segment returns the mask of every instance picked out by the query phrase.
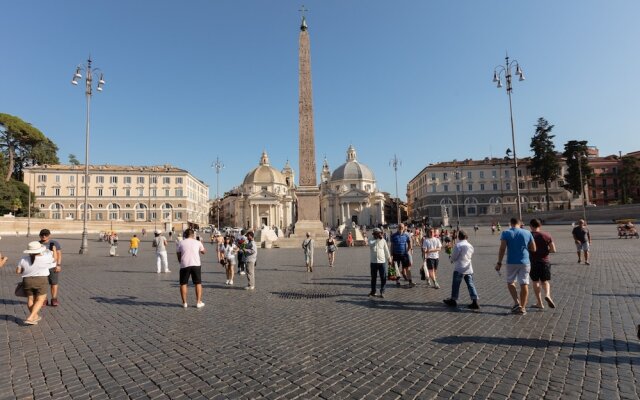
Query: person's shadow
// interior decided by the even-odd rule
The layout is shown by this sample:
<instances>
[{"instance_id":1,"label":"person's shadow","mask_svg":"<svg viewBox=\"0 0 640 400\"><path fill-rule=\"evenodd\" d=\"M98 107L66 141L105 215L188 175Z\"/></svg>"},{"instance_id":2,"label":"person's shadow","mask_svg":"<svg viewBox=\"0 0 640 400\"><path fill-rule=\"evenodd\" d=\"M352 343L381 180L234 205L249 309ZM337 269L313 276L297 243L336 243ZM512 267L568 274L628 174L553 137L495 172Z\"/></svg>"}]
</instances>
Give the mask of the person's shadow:
<instances>
[{"instance_id":1,"label":"person's shadow","mask_svg":"<svg viewBox=\"0 0 640 400\"><path fill-rule=\"evenodd\" d=\"M141 306L164 307L168 307L173 308L178 307L182 307L182 304L164 302L160 302L139 300L136 296L128 296L122 295L116 298L110 298L101 296L97 296L89 298L99 303L110 304L130 306Z\"/></svg>"}]
</instances>

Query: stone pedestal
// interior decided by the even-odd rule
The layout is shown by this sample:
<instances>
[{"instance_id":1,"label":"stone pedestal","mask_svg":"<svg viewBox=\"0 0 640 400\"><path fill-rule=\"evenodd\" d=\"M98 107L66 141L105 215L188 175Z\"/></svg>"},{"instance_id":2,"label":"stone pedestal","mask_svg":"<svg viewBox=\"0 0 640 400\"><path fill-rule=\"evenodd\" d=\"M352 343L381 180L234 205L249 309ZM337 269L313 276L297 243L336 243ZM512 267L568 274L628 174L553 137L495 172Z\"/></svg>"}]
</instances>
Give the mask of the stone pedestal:
<instances>
[{"instance_id":1,"label":"stone pedestal","mask_svg":"<svg viewBox=\"0 0 640 400\"><path fill-rule=\"evenodd\" d=\"M315 187L299 187L297 191L298 213L297 221L295 224L295 237L303 238L308 231L314 239L326 238L326 233L323 225L320 219L320 191Z\"/></svg>"}]
</instances>

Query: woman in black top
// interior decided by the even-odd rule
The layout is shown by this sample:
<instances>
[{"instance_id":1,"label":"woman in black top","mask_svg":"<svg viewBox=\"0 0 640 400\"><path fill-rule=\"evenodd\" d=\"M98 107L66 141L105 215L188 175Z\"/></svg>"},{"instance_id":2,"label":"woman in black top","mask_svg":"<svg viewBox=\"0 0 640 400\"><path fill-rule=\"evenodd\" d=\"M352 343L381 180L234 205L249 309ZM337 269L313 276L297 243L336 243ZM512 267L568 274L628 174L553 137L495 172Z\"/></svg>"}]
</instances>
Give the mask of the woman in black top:
<instances>
[{"instance_id":1,"label":"woman in black top","mask_svg":"<svg viewBox=\"0 0 640 400\"><path fill-rule=\"evenodd\" d=\"M329 236L326 242L328 258L329 262L329 267L333 267L335 259L335 255L337 248L334 238L332 234L329 234Z\"/></svg>"}]
</instances>

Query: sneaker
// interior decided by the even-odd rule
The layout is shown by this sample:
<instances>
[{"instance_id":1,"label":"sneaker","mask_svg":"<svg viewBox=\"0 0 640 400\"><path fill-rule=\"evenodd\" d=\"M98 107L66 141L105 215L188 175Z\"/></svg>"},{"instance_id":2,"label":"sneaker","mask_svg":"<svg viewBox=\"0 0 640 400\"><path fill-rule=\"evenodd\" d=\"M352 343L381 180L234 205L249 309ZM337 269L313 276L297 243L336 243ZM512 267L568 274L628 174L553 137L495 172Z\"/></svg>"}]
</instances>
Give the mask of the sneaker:
<instances>
[{"instance_id":1,"label":"sneaker","mask_svg":"<svg viewBox=\"0 0 640 400\"><path fill-rule=\"evenodd\" d=\"M384 298L384 293L382 292L380 292L379 296L380 298ZM639 333L640 335L640 330Z\"/></svg>"},{"instance_id":2,"label":"sneaker","mask_svg":"<svg viewBox=\"0 0 640 400\"><path fill-rule=\"evenodd\" d=\"M474 301L466 307L470 308L468 309L478 310L480 308L477 302L478 301Z\"/></svg>"},{"instance_id":3,"label":"sneaker","mask_svg":"<svg viewBox=\"0 0 640 400\"><path fill-rule=\"evenodd\" d=\"M248 290L253 290L256 288L253 286L247 286L243 289Z\"/></svg>"},{"instance_id":4,"label":"sneaker","mask_svg":"<svg viewBox=\"0 0 640 400\"><path fill-rule=\"evenodd\" d=\"M590 262L586 261L585 260L585 265L590 265Z\"/></svg>"},{"instance_id":5,"label":"sneaker","mask_svg":"<svg viewBox=\"0 0 640 400\"><path fill-rule=\"evenodd\" d=\"M444 299L443 302L448 306L453 307L457 307L457 301L453 299L449 298L448 299Z\"/></svg>"},{"instance_id":6,"label":"sneaker","mask_svg":"<svg viewBox=\"0 0 640 400\"><path fill-rule=\"evenodd\" d=\"M434 286L432 286L436 289L439 289L440 287L437 281L434 281Z\"/></svg>"},{"instance_id":7,"label":"sneaker","mask_svg":"<svg viewBox=\"0 0 640 400\"><path fill-rule=\"evenodd\" d=\"M198 302L196 306L196 308L201 308L205 306L205 303L203 302Z\"/></svg>"},{"instance_id":8,"label":"sneaker","mask_svg":"<svg viewBox=\"0 0 640 400\"><path fill-rule=\"evenodd\" d=\"M171 273L171 271L170 270L166 270L165 273Z\"/></svg>"},{"instance_id":9,"label":"sneaker","mask_svg":"<svg viewBox=\"0 0 640 400\"><path fill-rule=\"evenodd\" d=\"M520 307L520 308L517 313L517 314L524 315L527 313L526 309L524 307Z\"/></svg>"},{"instance_id":10,"label":"sneaker","mask_svg":"<svg viewBox=\"0 0 640 400\"><path fill-rule=\"evenodd\" d=\"M157 274L160 274L162 272L159 270L158 269Z\"/></svg>"},{"instance_id":11,"label":"sneaker","mask_svg":"<svg viewBox=\"0 0 640 400\"><path fill-rule=\"evenodd\" d=\"M187 303L183 303L183 308L187 309L188 308L188 304Z\"/></svg>"},{"instance_id":12,"label":"sneaker","mask_svg":"<svg viewBox=\"0 0 640 400\"><path fill-rule=\"evenodd\" d=\"M432 281L430 277L429 276L426 280L427 287L431 287L432 285Z\"/></svg>"},{"instance_id":13,"label":"sneaker","mask_svg":"<svg viewBox=\"0 0 640 400\"><path fill-rule=\"evenodd\" d=\"M226 280L225 283L225 285L229 285L229 280Z\"/></svg>"},{"instance_id":14,"label":"sneaker","mask_svg":"<svg viewBox=\"0 0 640 400\"><path fill-rule=\"evenodd\" d=\"M555 308L556 306L552 299L546 295L545 300L550 308Z\"/></svg>"},{"instance_id":15,"label":"sneaker","mask_svg":"<svg viewBox=\"0 0 640 400\"><path fill-rule=\"evenodd\" d=\"M59 307L59 302L57 298L53 298L51 301L51 306L57 307L58 305Z\"/></svg>"},{"instance_id":16,"label":"sneaker","mask_svg":"<svg viewBox=\"0 0 640 400\"><path fill-rule=\"evenodd\" d=\"M416 286L416 285L413 281L409 281L408 287L412 288Z\"/></svg>"},{"instance_id":17,"label":"sneaker","mask_svg":"<svg viewBox=\"0 0 640 400\"><path fill-rule=\"evenodd\" d=\"M368 297L375 297L376 295L376 293L374 292L370 292L368 295Z\"/></svg>"},{"instance_id":18,"label":"sneaker","mask_svg":"<svg viewBox=\"0 0 640 400\"><path fill-rule=\"evenodd\" d=\"M399 287L401 286L401 283L399 279L397 280L396 281L396 286Z\"/></svg>"},{"instance_id":19,"label":"sneaker","mask_svg":"<svg viewBox=\"0 0 640 400\"><path fill-rule=\"evenodd\" d=\"M229 280L229 285L233 285L233 280Z\"/></svg>"},{"instance_id":20,"label":"sneaker","mask_svg":"<svg viewBox=\"0 0 640 400\"><path fill-rule=\"evenodd\" d=\"M241 271L240 274L241 275L246 275L246 272L245 271Z\"/></svg>"},{"instance_id":21,"label":"sneaker","mask_svg":"<svg viewBox=\"0 0 640 400\"><path fill-rule=\"evenodd\" d=\"M511 312L514 313L519 313L520 309L521 308L519 304L515 304L511 309Z\"/></svg>"}]
</instances>

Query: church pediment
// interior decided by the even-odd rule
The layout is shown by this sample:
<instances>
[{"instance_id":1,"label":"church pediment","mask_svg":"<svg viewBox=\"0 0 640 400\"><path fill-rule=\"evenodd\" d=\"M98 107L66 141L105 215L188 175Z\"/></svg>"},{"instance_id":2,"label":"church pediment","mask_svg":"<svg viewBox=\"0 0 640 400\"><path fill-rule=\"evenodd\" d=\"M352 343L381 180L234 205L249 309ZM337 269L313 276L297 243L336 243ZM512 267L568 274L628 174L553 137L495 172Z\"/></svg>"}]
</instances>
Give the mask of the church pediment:
<instances>
[{"instance_id":1,"label":"church pediment","mask_svg":"<svg viewBox=\"0 0 640 400\"><path fill-rule=\"evenodd\" d=\"M278 201L282 198L281 197L271 192L265 191L263 191L259 192L253 193L246 198L251 201L255 200L270 201Z\"/></svg>"},{"instance_id":2,"label":"church pediment","mask_svg":"<svg viewBox=\"0 0 640 400\"><path fill-rule=\"evenodd\" d=\"M355 188L354 189L350 189L347 191L339 195L340 198L368 198L371 194L367 192L366 191Z\"/></svg>"}]
</instances>

